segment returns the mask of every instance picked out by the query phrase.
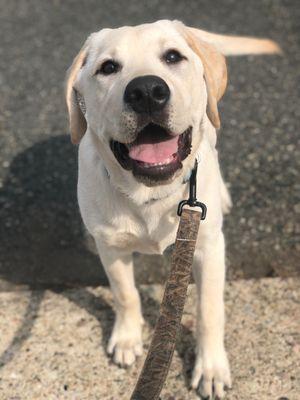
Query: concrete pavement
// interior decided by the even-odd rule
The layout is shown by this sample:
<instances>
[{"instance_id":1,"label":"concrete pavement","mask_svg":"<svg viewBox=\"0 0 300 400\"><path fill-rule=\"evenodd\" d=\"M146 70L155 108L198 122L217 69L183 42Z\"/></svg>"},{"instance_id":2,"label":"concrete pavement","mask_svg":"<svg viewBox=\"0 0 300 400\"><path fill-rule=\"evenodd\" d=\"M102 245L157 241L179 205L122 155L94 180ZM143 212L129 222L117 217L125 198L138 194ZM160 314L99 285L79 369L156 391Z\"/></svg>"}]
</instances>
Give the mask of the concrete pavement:
<instances>
[{"instance_id":1,"label":"concrete pavement","mask_svg":"<svg viewBox=\"0 0 300 400\"><path fill-rule=\"evenodd\" d=\"M137 365L127 370L121 369L111 363L104 351L113 322L111 293L105 288L86 288L59 291L17 291L0 293L0 399L11 400L93 400L128 400L143 361L139 360ZM300 386L300 279L267 278L259 280L240 280L228 283L226 291L226 342L233 375L233 389L228 392L227 400L299 400ZM161 400L193 400L198 398L194 392L187 390L194 360L195 288L191 285L183 319L183 327ZM145 353L150 340L162 295L162 287L158 285L143 285L140 289L143 301L143 307L146 324L144 329Z\"/></svg>"}]
</instances>

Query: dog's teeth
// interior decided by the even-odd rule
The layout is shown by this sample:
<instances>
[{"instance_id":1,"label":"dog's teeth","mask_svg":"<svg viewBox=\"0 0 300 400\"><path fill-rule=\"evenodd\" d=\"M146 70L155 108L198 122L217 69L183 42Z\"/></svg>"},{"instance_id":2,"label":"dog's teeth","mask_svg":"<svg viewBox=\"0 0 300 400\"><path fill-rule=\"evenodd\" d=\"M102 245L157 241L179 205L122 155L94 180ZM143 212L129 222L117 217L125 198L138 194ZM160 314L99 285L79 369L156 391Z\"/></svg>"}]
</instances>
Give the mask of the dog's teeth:
<instances>
[{"instance_id":1,"label":"dog's teeth","mask_svg":"<svg viewBox=\"0 0 300 400\"><path fill-rule=\"evenodd\" d=\"M167 159L163 162L155 163L145 163L143 164L144 168L146 168L157 167L166 165L170 163L174 160L174 156L173 155Z\"/></svg>"},{"instance_id":2,"label":"dog's teeth","mask_svg":"<svg viewBox=\"0 0 300 400\"><path fill-rule=\"evenodd\" d=\"M169 158L162 162L156 163L151 165L156 166L161 166L166 165L173 161L173 157L169 157Z\"/></svg>"}]
</instances>

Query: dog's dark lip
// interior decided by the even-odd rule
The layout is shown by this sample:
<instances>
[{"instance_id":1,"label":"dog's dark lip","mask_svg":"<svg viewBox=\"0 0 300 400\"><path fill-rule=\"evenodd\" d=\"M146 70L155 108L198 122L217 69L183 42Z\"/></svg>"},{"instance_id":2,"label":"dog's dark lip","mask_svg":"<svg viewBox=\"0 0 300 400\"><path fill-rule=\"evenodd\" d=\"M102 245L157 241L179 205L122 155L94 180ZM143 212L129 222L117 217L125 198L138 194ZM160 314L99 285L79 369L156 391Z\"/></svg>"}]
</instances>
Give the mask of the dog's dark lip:
<instances>
[{"instance_id":1,"label":"dog's dark lip","mask_svg":"<svg viewBox=\"0 0 300 400\"><path fill-rule=\"evenodd\" d=\"M167 164L153 165L149 164L130 158L129 153L129 148L135 141L131 143L123 143L113 140L110 141L110 147L115 157L121 166L126 170L132 170L132 172L135 177L144 181L146 179L151 182L162 182L170 179L176 171L182 168L182 161L190 154L192 137L192 127L190 126L178 136L178 150L173 156L173 160ZM158 125L150 123L152 124L148 124L147 129L159 130L161 134L166 136L166 140L173 136L166 129ZM142 134L143 129L140 133Z\"/></svg>"}]
</instances>

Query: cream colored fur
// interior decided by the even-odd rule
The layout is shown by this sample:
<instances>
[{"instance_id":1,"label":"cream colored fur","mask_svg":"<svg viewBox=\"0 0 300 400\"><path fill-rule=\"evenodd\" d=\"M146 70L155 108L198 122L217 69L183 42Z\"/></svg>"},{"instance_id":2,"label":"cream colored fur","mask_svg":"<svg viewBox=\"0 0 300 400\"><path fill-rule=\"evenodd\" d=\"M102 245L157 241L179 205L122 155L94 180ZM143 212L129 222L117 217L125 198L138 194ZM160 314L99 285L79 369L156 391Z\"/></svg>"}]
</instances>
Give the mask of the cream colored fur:
<instances>
[{"instance_id":1,"label":"cream colored fur","mask_svg":"<svg viewBox=\"0 0 300 400\"><path fill-rule=\"evenodd\" d=\"M223 36L187 27L177 21L164 20L151 24L113 29L104 29L90 36L71 67L67 83L67 99L73 143L79 143L78 200L83 221L89 232L94 238L114 295L116 318L108 349L117 364L130 366L142 352L142 327L143 321L139 295L134 282L132 252L162 254L165 248L174 242L178 223L176 212L178 201L187 198L188 185L183 183L184 177L190 172L196 156L201 156L198 171L198 198L208 206L207 219L201 223L194 263L194 275L198 290L197 318L197 354L192 383L193 388L197 388L201 379L200 391L203 396L211 395L214 387L215 394L221 398L224 394L224 387L231 385L229 366L224 346L224 306L223 295L225 276L224 238L222 231L223 212L228 212L231 205L230 197L221 176L216 148L216 131L219 121L217 102L224 92L226 84L226 67L223 54L265 53L278 51L277 45L269 40ZM134 128L137 122L134 114L124 110L123 93L128 82L136 76L148 74L157 75L166 81L171 91L169 128L176 134L183 132L190 124L193 128L192 152L183 163L183 167L168 184L149 187L137 181L130 171L122 169L109 147L109 139L126 142L134 139ZM123 68L119 73L108 76L93 75L105 59L116 58L122 61ZM162 62L160 55L168 48L176 48L187 57L187 62L171 67ZM85 117L76 102L76 91L83 97L86 107Z\"/></svg>"}]
</instances>

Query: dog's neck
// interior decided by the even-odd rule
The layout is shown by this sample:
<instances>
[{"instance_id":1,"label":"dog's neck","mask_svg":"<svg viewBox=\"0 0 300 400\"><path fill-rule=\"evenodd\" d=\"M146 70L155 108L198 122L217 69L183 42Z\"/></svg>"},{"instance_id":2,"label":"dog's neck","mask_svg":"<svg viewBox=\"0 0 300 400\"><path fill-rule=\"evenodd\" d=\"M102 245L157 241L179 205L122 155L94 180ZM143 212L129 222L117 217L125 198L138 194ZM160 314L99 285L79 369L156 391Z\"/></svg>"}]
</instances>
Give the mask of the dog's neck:
<instances>
[{"instance_id":1,"label":"dog's neck","mask_svg":"<svg viewBox=\"0 0 300 400\"><path fill-rule=\"evenodd\" d=\"M175 193L178 189L177 186L171 193L167 193L162 196L163 195L158 196L160 195L155 196L155 195L147 200L143 201L145 202L139 205L150 205L160 200L163 200ZM187 184L189 181L191 175L192 169L187 172L182 181L182 185L184 185L184 191L186 188ZM120 192L127 197L129 197L122 189L114 185L113 181L111 181L111 183L115 188L116 190ZM110 175L108 171L104 165L103 167L106 175L109 180L111 180Z\"/></svg>"}]
</instances>

